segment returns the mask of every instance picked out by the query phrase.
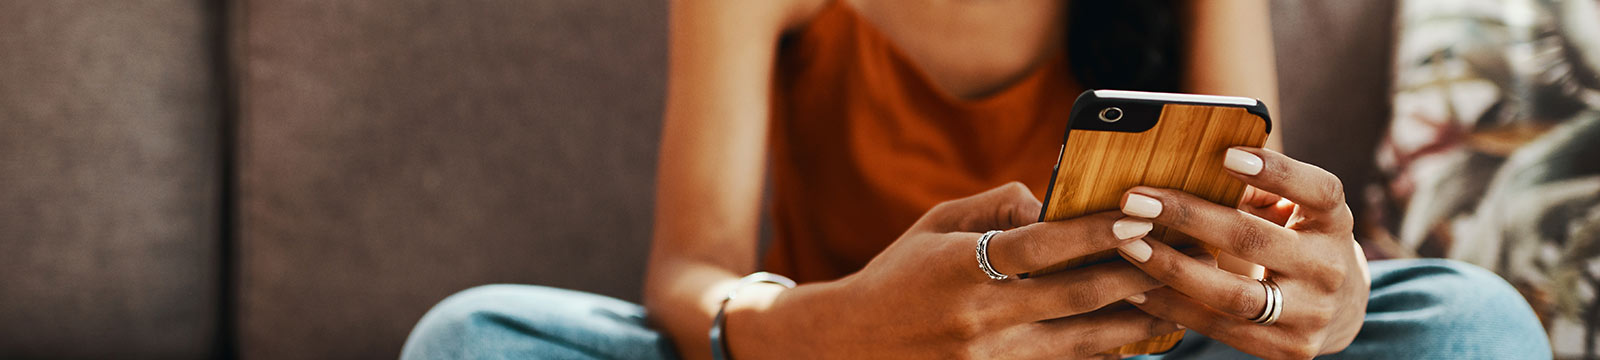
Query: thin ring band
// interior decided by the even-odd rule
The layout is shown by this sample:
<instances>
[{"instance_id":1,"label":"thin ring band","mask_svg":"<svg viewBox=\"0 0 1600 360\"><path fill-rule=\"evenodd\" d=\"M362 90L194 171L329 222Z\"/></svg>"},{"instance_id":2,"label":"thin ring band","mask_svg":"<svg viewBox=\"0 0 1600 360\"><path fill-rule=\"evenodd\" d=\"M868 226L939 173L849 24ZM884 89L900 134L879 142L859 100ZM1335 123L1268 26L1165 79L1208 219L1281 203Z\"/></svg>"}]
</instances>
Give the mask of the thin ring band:
<instances>
[{"instance_id":1,"label":"thin ring band","mask_svg":"<svg viewBox=\"0 0 1600 360\"><path fill-rule=\"evenodd\" d=\"M1251 321L1264 326L1269 326L1273 324L1280 318L1283 311L1283 295L1280 287L1273 281L1269 279L1259 279L1266 293L1265 307L1261 315L1251 320Z\"/></svg>"},{"instance_id":2,"label":"thin ring band","mask_svg":"<svg viewBox=\"0 0 1600 360\"><path fill-rule=\"evenodd\" d=\"M981 235L976 246L976 257L979 264L979 268L990 278L994 280L1007 280L1009 276L995 270L989 260L988 253L988 245L991 239L1003 231L997 230L991 230Z\"/></svg>"},{"instance_id":3,"label":"thin ring band","mask_svg":"<svg viewBox=\"0 0 1600 360\"><path fill-rule=\"evenodd\" d=\"M1273 310L1274 297L1270 287L1266 283L1264 280L1258 279L1258 283L1262 286L1265 298L1264 306L1260 314L1256 317L1251 319L1252 322L1259 324L1263 323L1271 314Z\"/></svg>"},{"instance_id":4,"label":"thin ring band","mask_svg":"<svg viewBox=\"0 0 1600 360\"><path fill-rule=\"evenodd\" d=\"M1267 278L1264 282L1272 289L1274 301L1273 308L1274 310L1271 316L1261 324L1265 326L1269 326L1277 322L1283 313L1284 301L1284 296L1279 285Z\"/></svg>"}]
</instances>

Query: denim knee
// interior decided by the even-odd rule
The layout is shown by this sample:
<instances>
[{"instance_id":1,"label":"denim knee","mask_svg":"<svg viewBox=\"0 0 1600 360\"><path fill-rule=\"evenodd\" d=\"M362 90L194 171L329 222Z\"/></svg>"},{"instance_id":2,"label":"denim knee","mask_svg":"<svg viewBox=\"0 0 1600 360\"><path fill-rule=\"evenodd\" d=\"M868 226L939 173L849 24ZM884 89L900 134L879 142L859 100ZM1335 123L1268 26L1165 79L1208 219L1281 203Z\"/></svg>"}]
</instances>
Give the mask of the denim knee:
<instances>
[{"instance_id":1,"label":"denim knee","mask_svg":"<svg viewBox=\"0 0 1600 360\"><path fill-rule=\"evenodd\" d=\"M458 358L668 358L673 356L668 340L646 325L642 306L603 296L575 291L529 285L483 285L459 292L445 299L423 316L411 333L402 351L402 359Z\"/></svg>"},{"instance_id":2,"label":"denim knee","mask_svg":"<svg viewBox=\"0 0 1600 360\"><path fill-rule=\"evenodd\" d=\"M1548 339L1540 323L1525 299L1507 282L1492 272L1471 264L1445 259L1384 260L1371 263L1373 282L1366 321L1350 351L1356 353L1411 358L1549 358L1551 354Z\"/></svg>"}]
</instances>

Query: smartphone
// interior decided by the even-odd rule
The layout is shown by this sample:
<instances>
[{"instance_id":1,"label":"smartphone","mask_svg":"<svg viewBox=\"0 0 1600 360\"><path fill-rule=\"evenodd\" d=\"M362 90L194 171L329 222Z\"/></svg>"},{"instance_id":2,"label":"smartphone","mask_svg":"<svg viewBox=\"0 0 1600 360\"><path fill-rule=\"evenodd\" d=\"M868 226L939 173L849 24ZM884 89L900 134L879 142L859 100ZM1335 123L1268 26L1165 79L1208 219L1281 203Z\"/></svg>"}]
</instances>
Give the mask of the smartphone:
<instances>
[{"instance_id":1,"label":"smartphone","mask_svg":"<svg viewBox=\"0 0 1600 360\"><path fill-rule=\"evenodd\" d=\"M1119 209L1122 196L1128 189L1138 186L1179 189L1224 206L1235 207L1241 199L1246 185L1225 172L1223 165L1225 151L1232 146L1261 147L1272 129L1267 107L1257 99L1225 96L1108 90L1090 90L1081 94L1074 103L1039 221L1063 220L1097 212ZM1109 354L1135 355L1167 352L1181 340L1183 332L1179 331L1108 350ZM1033 276L1111 261L1123 261L1113 249L1060 263L1029 275ZM1188 235L1156 225L1147 237L1183 249L1198 246L1198 242ZM1114 307L1132 306L1118 302Z\"/></svg>"}]
</instances>

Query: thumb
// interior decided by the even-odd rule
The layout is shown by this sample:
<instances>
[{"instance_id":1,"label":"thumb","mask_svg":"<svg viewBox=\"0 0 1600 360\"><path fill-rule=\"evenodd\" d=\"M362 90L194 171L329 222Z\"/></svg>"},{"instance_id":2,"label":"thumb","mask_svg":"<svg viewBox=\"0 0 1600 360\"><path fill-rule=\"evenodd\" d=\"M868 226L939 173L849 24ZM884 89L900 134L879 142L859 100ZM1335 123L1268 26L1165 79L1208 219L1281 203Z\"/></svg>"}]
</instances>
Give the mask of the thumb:
<instances>
[{"instance_id":1,"label":"thumb","mask_svg":"<svg viewBox=\"0 0 1600 360\"><path fill-rule=\"evenodd\" d=\"M919 222L929 226L931 230L938 232L982 232L992 230L1007 230L1036 222L1043 204L1037 199L1027 187L1019 182L1012 182L975 195L942 203L929 210Z\"/></svg>"},{"instance_id":2,"label":"thumb","mask_svg":"<svg viewBox=\"0 0 1600 360\"><path fill-rule=\"evenodd\" d=\"M1294 210L1292 203L1284 202L1281 196L1252 186L1248 186L1239 204L1238 208L1248 213L1282 226L1287 222Z\"/></svg>"}]
</instances>

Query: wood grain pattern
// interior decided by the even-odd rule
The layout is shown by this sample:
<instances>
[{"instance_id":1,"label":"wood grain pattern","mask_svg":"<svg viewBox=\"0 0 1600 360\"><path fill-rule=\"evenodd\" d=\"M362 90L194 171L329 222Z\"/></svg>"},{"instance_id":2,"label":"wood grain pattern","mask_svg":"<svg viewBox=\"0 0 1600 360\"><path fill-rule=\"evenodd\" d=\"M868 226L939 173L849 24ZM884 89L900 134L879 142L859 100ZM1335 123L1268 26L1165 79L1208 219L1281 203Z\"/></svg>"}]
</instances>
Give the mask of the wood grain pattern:
<instances>
[{"instance_id":1,"label":"wood grain pattern","mask_svg":"<svg viewBox=\"0 0 1600 360\"><path fill-rule=\"evenodd\" d=\"M1064 146L1044 220L1051 221L1067 219L1090 213L1119 209L1122 195L1127 189L1140 185L1178 189L1226 206L1236 206L1246 185L1227 174L1222 164L1226 149L1233 146L1261 146L1267 137L1265 121L1242 108L1196 105L1169 104L1163 106L1158 123L1148 131L1137 133L1082 130L1071 130ZM1108 354L1147 354L1167 351L1182 338L1183 332L1179 331L1108 350ZM1115 250L1108 250L1052 266L1037 273L1044 274L1109 261L1121 261ZM1197 242L1192 237L1157 225L1147 238L1159 240L1179 248L1194 246ZM1112 307L1129 307L1127 303L1116 303Z\"/></svg>"}]
</instances>

